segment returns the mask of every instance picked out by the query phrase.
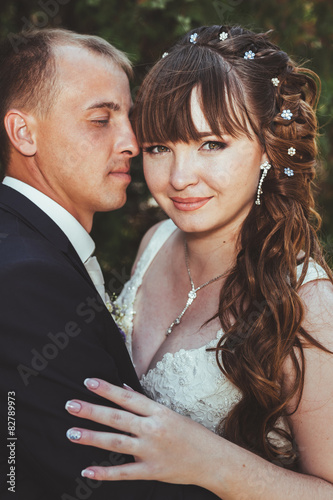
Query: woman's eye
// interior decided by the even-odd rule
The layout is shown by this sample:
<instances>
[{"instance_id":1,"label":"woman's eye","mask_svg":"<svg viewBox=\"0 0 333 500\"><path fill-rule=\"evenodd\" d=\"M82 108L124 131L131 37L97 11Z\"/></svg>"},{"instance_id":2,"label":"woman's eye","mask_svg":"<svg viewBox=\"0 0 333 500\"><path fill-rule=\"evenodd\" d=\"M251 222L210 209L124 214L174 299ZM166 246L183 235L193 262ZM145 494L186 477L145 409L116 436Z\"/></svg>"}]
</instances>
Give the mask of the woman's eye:
<instances>
[{"instance_id":1,"label":"woman's eye","mask_svg":"<svg viewBox=\"0 0 333 500\"><path fill-rule=\"evenodd\" d=\"M226 145L226 143L218 141L208 141L203 144L202 149L206 151L213 151L225 149Z\"/></svg>"},{"instance_id":2,"label":"woman's eye","mask_svg":"<svg viewBox=\"0 0 333 500\"><path fill-rule=\"evenodd\" d=\"M168 152L169 150L170 149L165 146L161 145L155 145L151 146L143 148L143 152L145 153L152 154L158 154Z\"/></svg>"},{"instance_id":3,"label":"woman's eye","mask_svg":"<svg viewBox=\"0 0 333 500\"><path fill-rule=\"evenodd\" d=\"M92 120L93 123L98 125L103 126L109 123L109 119L102 119L100 120Z\"/></svg>"}]
</instances>

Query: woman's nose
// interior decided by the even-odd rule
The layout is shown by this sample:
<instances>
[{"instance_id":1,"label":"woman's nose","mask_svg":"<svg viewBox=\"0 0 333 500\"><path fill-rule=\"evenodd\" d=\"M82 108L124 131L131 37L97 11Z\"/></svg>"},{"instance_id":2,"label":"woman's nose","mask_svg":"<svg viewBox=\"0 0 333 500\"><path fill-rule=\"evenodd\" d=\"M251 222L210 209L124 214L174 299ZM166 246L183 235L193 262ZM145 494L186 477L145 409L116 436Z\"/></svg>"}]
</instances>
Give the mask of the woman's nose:
<instances>
[{"instance_id":1,"label":"woman's nose","mask_svg":"<svg viewBox=\"0 0 333 500\"><path fill-rule=\"evenodd\" d=\"M187 186L194 185L198 182L198 176L196 166L191 155L181 154L176 154L174 158L172 166L171 165L170 182L176 191L184 190Z\"/></svg>"}]
</instances>

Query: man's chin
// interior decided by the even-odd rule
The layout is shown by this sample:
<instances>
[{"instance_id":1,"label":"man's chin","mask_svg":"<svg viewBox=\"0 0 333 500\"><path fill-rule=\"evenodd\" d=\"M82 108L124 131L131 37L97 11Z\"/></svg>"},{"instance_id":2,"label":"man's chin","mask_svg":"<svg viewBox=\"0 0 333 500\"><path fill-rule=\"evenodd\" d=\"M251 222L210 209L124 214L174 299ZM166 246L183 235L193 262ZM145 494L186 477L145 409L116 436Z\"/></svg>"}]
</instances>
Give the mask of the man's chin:
<instances>
[{"instance_id":1,"label":"man's chin","mask_svg":"<svg viewBox=\"0 0 333 500\"><path fill-rule=\"evenodd\" d=\"M127 197L126 192L123 197L120 199L115 200L111 200L108 204L105 204L105 206L101 207L100 206L98 210L95 211L102 212L109 212L117 210L123 207L125 204L127 200Z\"/></svg>"}]
</instances>

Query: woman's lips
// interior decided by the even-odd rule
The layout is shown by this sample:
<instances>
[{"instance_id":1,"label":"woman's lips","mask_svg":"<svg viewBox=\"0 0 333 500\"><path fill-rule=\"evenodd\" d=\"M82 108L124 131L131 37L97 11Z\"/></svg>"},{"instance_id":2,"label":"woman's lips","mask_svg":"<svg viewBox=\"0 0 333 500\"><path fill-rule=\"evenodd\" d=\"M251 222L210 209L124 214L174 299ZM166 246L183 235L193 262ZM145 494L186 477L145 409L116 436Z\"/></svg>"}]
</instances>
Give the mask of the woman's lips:
<instances>
[{"instance_id":1,"label":"woman's lips","mask_svg":"<svg viewBox=\"0 0 333 500\"><path fill-rule=\"evenodd\" d=\"M172 200L176 209L183 211L191 211L196 210L204 206L212 197L193 197L189 198L171 197L171 201Z\"/></svg>"}]
</instances>

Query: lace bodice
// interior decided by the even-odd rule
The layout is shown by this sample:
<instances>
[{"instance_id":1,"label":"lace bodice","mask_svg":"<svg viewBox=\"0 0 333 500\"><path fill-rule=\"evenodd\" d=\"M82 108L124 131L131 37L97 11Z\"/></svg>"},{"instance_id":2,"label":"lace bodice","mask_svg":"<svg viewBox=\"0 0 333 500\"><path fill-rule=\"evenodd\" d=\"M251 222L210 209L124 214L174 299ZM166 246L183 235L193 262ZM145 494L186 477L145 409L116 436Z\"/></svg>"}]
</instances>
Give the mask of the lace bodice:
<instances>
[{"instance_id":1,"label":"lace bodice","mask_svg":"<svg viewBox=\"0 0 333 500\"><path fill-rule=\"evenodd\" d=\"M241 398L241 392L222 373L217 365L214 351L207 352L207 347L215 347L223 334L222 328L207 345L198 348L188 349L181 349L175 353L166 353L161 360L141 378L140 382L147 396L160 403L200 423L209 429L215 431L220 420L227 415L232 408ZM116 303L124 314L120 325L126 336L126 342L129 352L132 358L132 343L133 321L135 313L135 298L147 269L158 252L170 235L175 231L176 227L171 220L167 220L159 226L147 246L138 263L134 274L123 290ZM323 269L313 261L311 261L304 283L319 279L325 279L326 275ZM301 275L302 265L297 267L297 274ZM281 421L282 426L286 425Z\"/></svg>"}]
</instances>

